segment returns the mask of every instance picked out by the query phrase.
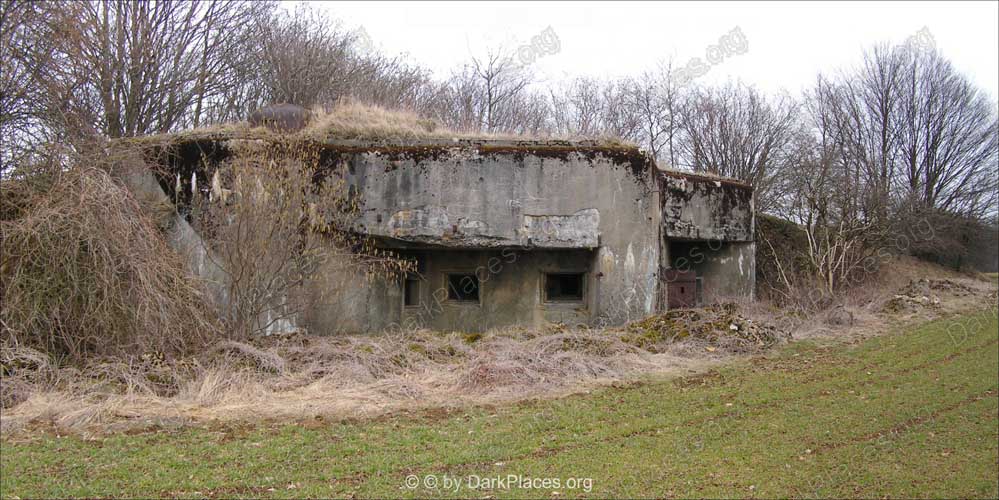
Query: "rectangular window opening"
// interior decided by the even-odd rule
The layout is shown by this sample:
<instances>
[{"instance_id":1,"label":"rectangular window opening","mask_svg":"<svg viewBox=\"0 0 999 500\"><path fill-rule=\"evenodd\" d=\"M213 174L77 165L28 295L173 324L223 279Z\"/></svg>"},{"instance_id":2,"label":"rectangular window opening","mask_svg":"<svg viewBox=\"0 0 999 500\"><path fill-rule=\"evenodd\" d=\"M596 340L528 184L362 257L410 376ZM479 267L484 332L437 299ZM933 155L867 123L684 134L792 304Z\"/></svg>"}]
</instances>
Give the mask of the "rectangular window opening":
<instances>
[{"instance_id":1,"label":"rectangular window opening","mask_svg":"<svg viewBox=\"0 0 999 500\"><path fill-rule=\"evenodd\" d=\"M479 302L479 278L473 273L455 273L447 275L448 295L448 300L460 302Z\"/></svg>"},{"instance_id":2,"label":"rectangular window opening","mask_svg":"<svg viewBox=\"0 0 999 500\"><path fill-rule=\"evenodd\" d=\"M584 279L585 273L550 273L545 275L545 302L581 302L583 299L584 287Z\"/></svg>"},{"instance_id":3,"label":"rectangular window opening","mask_svg":"<svg viewBox=\"0 0 999 500\"><path fill-rule=\"evenodd\" d=\"M419 294L420 280L415 277L407 277L404 282L404 306L419 306Z\"/></svg>"}]
</instances>

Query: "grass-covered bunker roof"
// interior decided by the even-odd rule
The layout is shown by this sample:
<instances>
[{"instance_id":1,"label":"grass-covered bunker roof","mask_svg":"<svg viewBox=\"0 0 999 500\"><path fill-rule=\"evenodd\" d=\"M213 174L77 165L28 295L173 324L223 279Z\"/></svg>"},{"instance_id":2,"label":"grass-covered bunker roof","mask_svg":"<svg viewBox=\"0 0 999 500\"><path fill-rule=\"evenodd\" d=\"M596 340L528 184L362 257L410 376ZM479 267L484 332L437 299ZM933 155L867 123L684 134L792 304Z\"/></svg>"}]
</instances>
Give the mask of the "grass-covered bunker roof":
<instances>
[{"instance_id":1,"label":"grass-covered bunker roof","mask_svg":"<svg viewBox=\"0 0 999 500\"><path fill-rule=\"evenodd\" d=\"M524 157L567 159L572 156L594 160L600 157L607 158L615 164L627 166L636 177L646 182L655 171L664 176L685 178L694 182L721 182L731 187L751 189L748 185L734 180L709 175L657 169L653 159L636 145L616 138L578 139L542 139L525 136L453 131L412 113L347 102L339 104L328 110L313 110L307 127L294 132L280 132L242 122L179 132L146 136L121 140L142 149L148 162L153 166L163 188L180 202L186 202L184 195L175 192L175 179L178 175L185 188L193 177L201 188L206 188L211 175L211 165L224 161L243 148L250 149L275 145L317 152L320 170L325 165L335 165L343 156L361 153L377 153L394 165L408 159L415 163L453 154L456 150L475 151L480 155L509 154Z\"/></svg>"}]
</instances>

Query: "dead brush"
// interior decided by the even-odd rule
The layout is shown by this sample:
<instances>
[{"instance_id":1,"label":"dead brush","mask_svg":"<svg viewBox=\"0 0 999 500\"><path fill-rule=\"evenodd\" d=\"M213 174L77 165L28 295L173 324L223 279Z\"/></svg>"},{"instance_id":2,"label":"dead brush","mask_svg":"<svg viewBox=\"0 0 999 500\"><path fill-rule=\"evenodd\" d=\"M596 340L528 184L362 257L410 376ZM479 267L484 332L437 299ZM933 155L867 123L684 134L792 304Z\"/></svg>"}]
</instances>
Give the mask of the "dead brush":
<instances>
[{"instance_id":1,"label":"dead brush","mask_svg":"<svg viewBox=\"0 0 999 500\"><path fill-rule=\"evenodd\" d=\"M296 335L286 339L262 338L239 343L226 341L193 357L165 360L139 358L130 363L96 360L81 367L56 368L55 384L25 383L19 403L4 412L1 422L5 429L15 429L30 422L44 421L68 431L85 431L88 427L166 419L195 420L211 419L304 418L315 415L344 416L381 413L395 409L502 401L562 393L589 384L623 380L635 374L665 369L661 357L621 341L615 332L594 330L564 330L552 332L510 330L486 333L476 342L468 344L460 333L442 334L419 330L394 334L323 337ZM173 374L172 378L159 378L165 371Z\"/></svg>"},{"instance_id":2,"label":"dead brush","mask_svg":"<svg viewBox=\"0 0 999 500\"><path fill-rule=\"evenodd\" d=\"M261 349L246 343L231 340L227 340L217 344L209 350L209 355L222 356L235 363L242 363L266 372L278 374L284 373L286 369L286 362L281 356L274 352Z\"/></svg>"},{"instance_id":3,"label":"dead brush","mask_svg":"<svg viewBox=\"0 0 999 500\"><path fill-rule=\"evenodd\" d=\"M189 351L219 333L196 282L189 277L180 259L169 247L133 196L102 168L78 167L56 174L46 186L22 181L4 182L0 224L3 252L0 274L2 281L2 339L5 345L29 347L56 357L80 360L93 355L132 355L148 352L174 354Z\"/></svg>"},{"instance_id":4,"label":"dead brush","mask_svg":"<svg viewBox=\"0 0 999 500\"><path fill-rule=\"evenodd\" d=\"M473 349L454 335L441 335L421 330L379 335L336 337L313 337L304 343L277 347L275 351L291 361L297 371L310 373L312 378L333 377L341 384L368 383L419 371L433 366L453 363L468 355Z\"/></svg>"},{"instance_id":5,"label":"dead brush","mask_svg":"<svg viewBox=\"0 0 999 500\"><path fill-rule=\"evenodd\" d=\"M9 408L27 399L31 392L41 387L51 387L58 373L53 366L48 356L43 353L31 348L5 344L0 344L0 408Z\"/></svg>"},{"instance_id":6,"label":"dead brush","mask_svg":"<svg viewBox=\"0 0 999 500\"><path fill-rule=\"evenodd\" d=\"M306 418L317 415L334 416L374 415L399 409L500 402L562 394L596 384L619 382L647 373L666 372L700 366L669 353L654 352L622 340L622 329L590 329L559 326L544 329L510 328L483 333L475 342L468 342L462 332L443 333L415 330L379 334L319 337L301 334L253 338L242 342L224 341L193 357L162 361L138 359L131 364L92 364L72 373L66 367L60 384L35 387L26 400L5 413L3 425L10 429L31 421L43 420L72 432L90 426L163 419L197 420L212 419L239 420L266 418ZM153 384L143 370L155 373L163 366L177 375L162 387Z\"/></svg>"},{"instance_id":7,"label":"dead brush","mask_svg":"<svg viewBox=\"0 0 999 500\"><path fill-rule=\"evenodd\" d=\"M609 331L573 331L569 330L547 335L529 336L525 338L503 335L491 336L479 344L469 360L460 366L456 387L463 391L473 393L483 393L500 390L513 391L531 394L559 388L586 380L622 378L642 368L649 368L652 364L649 352L623 342Z\"/></svg>"},{"instance_id":8,"label":"dead brush","mask_svg":"<svg viewBox=\"0 0 999 500\"><path fill-rule=\"evenodd\" d=\"M177 394L184 382L192 377L198 367L197 363L182 359L165 360L152 353L147 353L140 356L124 359L109 357L88 361L75 378L84 386L83 392L95 394L116 394L158 397L169 397ZM71 366L67 371L75 370Z\"/></svg>"}]
</instances>

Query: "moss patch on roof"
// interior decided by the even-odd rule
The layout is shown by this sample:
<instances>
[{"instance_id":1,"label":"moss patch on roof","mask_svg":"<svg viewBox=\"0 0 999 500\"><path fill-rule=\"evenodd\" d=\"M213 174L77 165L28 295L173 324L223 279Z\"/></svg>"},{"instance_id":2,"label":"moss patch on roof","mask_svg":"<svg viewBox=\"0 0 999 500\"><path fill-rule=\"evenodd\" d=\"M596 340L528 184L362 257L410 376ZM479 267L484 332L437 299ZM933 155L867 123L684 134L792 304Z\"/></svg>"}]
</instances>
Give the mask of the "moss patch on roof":
<instances>
[{"instance_id":1,"label":"moss patch on roof","mask_svg":"<svg viewBox=\"0 0 999 500\"><path fill-rule=\"evenodd\" d=\"M750 184L740 180L728 177L718 175L707 172L693 172L668 169L659 169L659 174L664 176L689 180L696 182L717 182L734 187L748 189L753 189Z\"/></svg>"}]
</instances>

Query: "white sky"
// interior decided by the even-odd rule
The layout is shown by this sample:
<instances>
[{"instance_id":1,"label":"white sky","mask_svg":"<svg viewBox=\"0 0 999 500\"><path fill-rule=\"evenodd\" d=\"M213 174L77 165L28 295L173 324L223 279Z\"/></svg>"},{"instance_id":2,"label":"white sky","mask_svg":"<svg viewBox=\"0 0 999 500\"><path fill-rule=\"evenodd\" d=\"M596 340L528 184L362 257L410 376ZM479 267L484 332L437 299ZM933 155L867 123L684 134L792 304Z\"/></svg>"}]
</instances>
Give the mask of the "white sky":
<instances>
[{"instance_id":1,"label":"white sky","mask_svg":"<svg viewBox=\"0 0 999 500\"><path fill-rule=\"evenodd\" d=\"M812 83L819 70L829 72L858 63L863 49L877 42L900 44L926 26L939 50L995 99L999 96L999 2L798 2L674 2L468 2L325 2L315 3L349 28L363 27L377 46L388 54L405 54L443 78L473 54L482 55L487 48L501 46L515 49L551 25L562 47L558 53L542 56L530 66L542 80L552 82L579 75L619 77L636 75L670 57L682 65L695 56L704 59L706 48L737 26L749 41L746 53L725 58L698 81L713 82L737 78L771 92L783 89L795 94Z\"/></svg>"}]
</instances>

